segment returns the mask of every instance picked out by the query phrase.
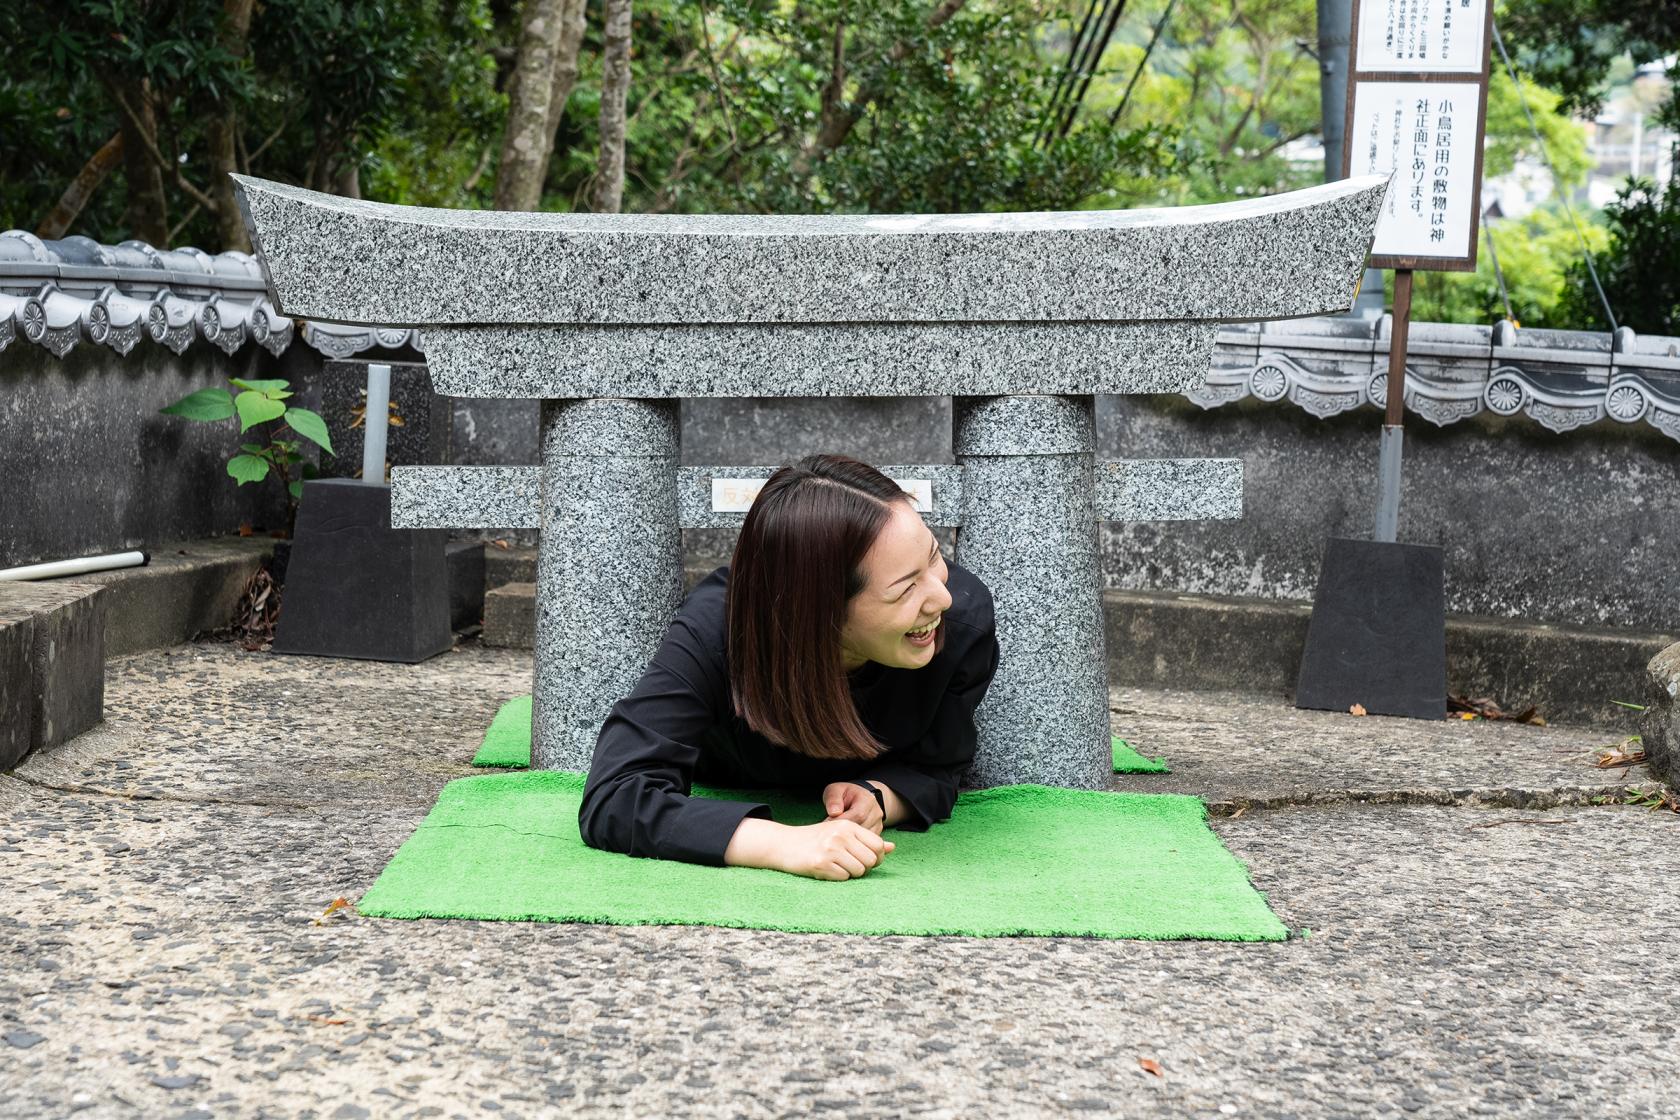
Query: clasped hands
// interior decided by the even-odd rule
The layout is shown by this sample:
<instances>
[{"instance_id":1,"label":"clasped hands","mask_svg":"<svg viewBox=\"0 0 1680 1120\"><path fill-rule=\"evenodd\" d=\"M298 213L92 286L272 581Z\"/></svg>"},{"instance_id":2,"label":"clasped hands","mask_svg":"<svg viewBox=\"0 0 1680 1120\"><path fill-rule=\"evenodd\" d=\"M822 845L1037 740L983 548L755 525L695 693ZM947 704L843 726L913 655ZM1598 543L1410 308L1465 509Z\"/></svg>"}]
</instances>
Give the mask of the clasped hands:
<instances>
[{"instance_id":1,"label":"clasped hands","mask_svg":"<svg viewBox=\"0 0 1680 1120\"><path fill-rule=\"evenodd\" d=\"M850 781L830 783L823 789L822 798L828 820L846 819L854 821L880 835L886 824L882 806L868 788ZM884 798L889 798L893 795L877 781L876 786L882 789Z\"/></svg>"}]
</instances>

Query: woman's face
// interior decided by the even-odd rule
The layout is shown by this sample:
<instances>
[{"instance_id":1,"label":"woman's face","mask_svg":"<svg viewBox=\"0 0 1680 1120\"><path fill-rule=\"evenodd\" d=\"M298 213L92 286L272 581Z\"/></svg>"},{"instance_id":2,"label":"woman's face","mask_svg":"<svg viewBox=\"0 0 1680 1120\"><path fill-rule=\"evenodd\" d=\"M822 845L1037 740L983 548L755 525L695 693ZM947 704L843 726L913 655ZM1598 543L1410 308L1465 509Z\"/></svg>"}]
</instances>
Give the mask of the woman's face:
<instances>
[{"instance_id":1,"label":"woman's face","mask_svg":"<svg viewBox=\"0 0 1680 1120\"><path fill-rule=\"evenodd\" d=\"M953 601L945 586L949 570L939 551L935 537L907 500L891 502L891 516L861 563L867 583L850 602L841 637L844 664L848 672L870 661L897 668L922 668L944 645L945 635L942 617ZM922 641L912 640L912 631L938 623L933 632Z\"/></svg>"}]
</instances>

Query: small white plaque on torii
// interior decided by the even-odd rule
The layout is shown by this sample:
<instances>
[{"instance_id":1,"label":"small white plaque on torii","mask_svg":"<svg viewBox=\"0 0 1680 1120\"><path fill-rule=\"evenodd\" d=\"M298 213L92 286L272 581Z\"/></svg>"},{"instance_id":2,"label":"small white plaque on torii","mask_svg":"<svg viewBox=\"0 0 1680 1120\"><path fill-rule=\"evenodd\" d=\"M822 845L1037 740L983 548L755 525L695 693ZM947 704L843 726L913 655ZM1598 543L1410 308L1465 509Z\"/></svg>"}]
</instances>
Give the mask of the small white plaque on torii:
<instances>
[{"instance_id":1,"label":"small white plaque on torii","mask_svg":"<svg viewBox=\"0 0 1680 1120\"><path fill-rule=\"evenodd\" d=\"M713 512L747 512L767 479L749 478L712 478L711 483L711 507ZM895 479L894 482L912 495L917 512L927 512L933 509L932 482L928 479Z\"/></svg>"}]
</instances>

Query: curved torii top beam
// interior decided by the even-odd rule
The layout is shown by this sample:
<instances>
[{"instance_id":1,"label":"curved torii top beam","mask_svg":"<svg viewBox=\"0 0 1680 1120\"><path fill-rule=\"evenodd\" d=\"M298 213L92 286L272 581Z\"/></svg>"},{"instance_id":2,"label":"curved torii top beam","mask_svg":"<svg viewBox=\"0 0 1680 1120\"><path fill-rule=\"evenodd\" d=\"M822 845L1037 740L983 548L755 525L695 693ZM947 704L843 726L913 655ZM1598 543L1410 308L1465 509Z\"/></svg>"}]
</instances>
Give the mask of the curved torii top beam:
<instances>
[{"instance_id":1,"label":"curved torii top beam","mask_svg":"<svg viewBox=\"0 0 1680 1120\"><path fill-rule=\"evenodd\" d=\"M238 194L273 301L287 316L347 323L421 327L436 388L447 395L516 397L991 394L1171 391L1201 382L1219 322L1288 318L1346 310L1354 297L1388 181L1374 176L1233 203L1161 209L935 215L660 215L494 212L400 206L343 198L236 174Z\"/></svg>"}]
</instances>

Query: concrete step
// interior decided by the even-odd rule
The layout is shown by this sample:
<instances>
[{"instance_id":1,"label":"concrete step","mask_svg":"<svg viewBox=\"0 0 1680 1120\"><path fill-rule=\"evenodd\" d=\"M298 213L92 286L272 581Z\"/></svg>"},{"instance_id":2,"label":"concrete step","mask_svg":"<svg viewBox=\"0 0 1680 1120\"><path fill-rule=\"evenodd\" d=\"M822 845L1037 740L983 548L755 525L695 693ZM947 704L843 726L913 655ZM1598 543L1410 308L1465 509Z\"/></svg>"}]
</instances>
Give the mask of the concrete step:
<instances>
[{"instance_id":1,"label":"concrete step","mask_svg":"<svg viewBox=\"0 0 1680 1120\"><path fill-rule=\"evenodd\" d=\"M493 544L485 544L485 586L491 590L509 583L535 583L538 549L518 547L500 548Z\"/></svg>"},{"instance_id":2,"label":"concrete step","mask_svg":"<svg viewBox=\"0 0 1680 1120\"><path fill-rule=\"evenodd\" d=\"M1108 591L1103 595L1110 686L1196 690L1239 690L1293 697L1312 607L1309 602L1135 591ZM1677 637L1624 630L1582 628L1457 614L1448 616L1446 639L1449 690L1472 697L1491 696L1507 711L1517 712L1533 704L1547 721L1638 731L1638 713L1613 701L1638 703L1646 692L1646 664ZM534 639L535 583L521 580L486 593L484 644L501 648L529 649ZM715 564L685 569L685 591L711 572Z\"/></svg>"},{"instance_id":3,"label":"concrete step","mask_svg":"<svg viewBox=\"0 0 1680 1120\"><path fill-rule=\"evenodd\" d=\"M11 770L30 752L68 741L102 721L108 597L107 588L89 582L51 581L0 581L0 770Z\"/></svg>"},{"instance_id":4,"label":"concrete step","mask_svg":"<svg viewBox=\"0 0 1680 1120\"><path fill-rule=\"evenodd\" d=\"M100 585L108 589L105 654L114 657L146 649L172 646L191 640L195 635L226 626L232 618L247 580L274 551L275 538L227 536L161 544L151 549L148 565L74 576L77 582ZM36 581L43 586L59 581Z\"/></svg>"},{"instance_id":5,"label":"concrete step","mask_svg":"<svg viewBox=\"0 0 1680 1120\"><path fill-rule=\"evenodd\" d=\"M512 582L488 589L484 597L483 628L481 639L484 645L495 648L518 649L532 649L534 645L535 617L535 584L531 582Z\"/></svg>"},{"instance_id":6,"label":"concrete step","mask_svg":"<svg viewBox=\"0 0 1680 1120\"><path fill-rule=\"evenodd\" d=\"M1105 592L1106 637L1111 682L1117 686L1247 690L1293 696L1312 608L1311 602L1134 591ZM1576 627L1464 614L1447 614L1445 641L1449 691L1473 697L1493 696L1505 711L1518 712L1532 705L1549 721L1637 730L1637 713L1613 701L1639 702L1646 689L1646 664L1676 637L1622 629Z\"/></svg>"}]
</instances>

